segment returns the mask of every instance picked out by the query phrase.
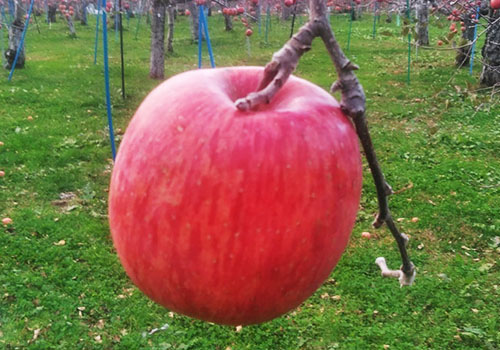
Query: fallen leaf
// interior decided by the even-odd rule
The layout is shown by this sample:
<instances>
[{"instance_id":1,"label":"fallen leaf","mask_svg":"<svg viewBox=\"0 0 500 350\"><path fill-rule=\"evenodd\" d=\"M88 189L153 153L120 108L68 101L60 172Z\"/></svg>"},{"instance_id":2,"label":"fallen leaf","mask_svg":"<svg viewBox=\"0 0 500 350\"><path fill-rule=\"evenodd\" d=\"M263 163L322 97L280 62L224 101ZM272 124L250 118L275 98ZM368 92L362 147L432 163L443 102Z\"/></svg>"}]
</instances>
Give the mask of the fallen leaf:
<instances>
[{"instance_id":1,"label":"fallen leaf","mask_svg":"<svg viewBox=\"0 0 500 350\"><path fill-rule=\"evenodd\" d=\"M410 181L406 186L396 191L394 191L394 194L399 194L413 188L414 184Z\"/></svg>"},{"instance_id":2,"label":"fallen leaf","mask_svg":"<svg viewBox=\"0 0 500 350\"><path fill-rule=\"evenodd\" d=\"M322 300L323 299L328 299L329 298L329 294L328 293L324 293L320 296Z\"/></svg>"},{"instance_id":3,"label":"fallen leaf","mask_svg":"<svg viewBox=\"0 0 500 350\"><path fill-rule=\"evenodd\" d=\"M239 332L237 333L241 332L241 331L243 327L241 325L236 327L236 332Z\"/></svg>"},{"instance_id":4,"label":"fallen leaf","mask_svg":"<svg viewBox=\"0 0 500 350\"><path fill-rule=\"evenodd\" d=\"M419 218L417 217L413 217L411 220L411 222L415 223L419 221Z\"/></svg>"},{"instance_id":5,"label":"fallen leaf","mask_svg":"<svg viewBox=\"0 0 500 350\"><path fill-rule=\"evenodd\" d=\"M66 241L65 240L61 240L52 244L54 244L54 245L58 246L62 246L66 244Z\"/></svg>"},{"instance_id":6,"label":"fallen leaf","mask_svg":"<svg viewBox=\"0 0 500 350\"><path fill-rule=\"evenodd\" d=\"M96 325L97 328L102 329L104 328L105 323L103 319L99 319Z\"/></svg>"},{"instance_id":7,"label":"fallen leaf","mask_svg":"<svg viewBox=\"0 0 500 350\"><path fill-rule=\"evenodd\" d=\"M98 343L102 343L102 337L99 335L98 335L94 337L94 340Z\"/></svg>"},{"instance_id":8,"label":"fallen leaf","mask_svg":"<svg viewBox=\"0 0 500 350\"><path fill-rule=\"evenodd\" d=\"M486 263L482 265L481 265L478 270L481 272L486 272L490 270L494 265L493 263Z\"/></svg>"}]
</instances>

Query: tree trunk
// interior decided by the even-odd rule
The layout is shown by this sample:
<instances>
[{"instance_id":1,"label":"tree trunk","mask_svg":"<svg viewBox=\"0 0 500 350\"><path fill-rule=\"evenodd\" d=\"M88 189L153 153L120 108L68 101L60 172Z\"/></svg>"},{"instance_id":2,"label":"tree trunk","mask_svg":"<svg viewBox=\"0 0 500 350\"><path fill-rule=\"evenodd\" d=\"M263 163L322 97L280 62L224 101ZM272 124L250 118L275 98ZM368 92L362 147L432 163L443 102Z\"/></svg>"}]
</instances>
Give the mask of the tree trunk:
<instances>
[{"instance_id":1,"label":"tree trunk","mask_svg":"<svg viewBox=\"0 0 500 350\"><path fill-rule=\"evenodd\" d=\"M151 46L150 69L150 77L154 79L164 79L164 66L165 54L164 50L165 30L165 24L166 4L164 0L153 0L152 7L151 30Z\"/></svg>"},{"instance_id":2,"label":"tree trunk","mask_svg":"<svg viewBox=\"0 0 500 350\"><path fill-rule=\"evenodd\" d=\"M57 12L57 8L55 4L49 4L48 7L48 19L49 23L56 23L56 18L57 18L56 14Z\"/></svg>"},{"instance_id":3,"label":"tree trunk","mask_svg":"<svg viewBox=\"0 0 500 350\"><path fill-rule=\"evenodd\" d=\"M231 16L224 14L225 26L225 30L227 31L231 31L233 28Z\"/></svg>"},{"instance_id":4,"label":"tree trunk","mask_svg":"<svg viewBox=\"0 0 500 350\"><path fill-rule=\"evenodd\" d=\"M250 19L253 21L251 22L258 22L259 20L261 10L260 1L258 2L250 2L250 15L254 17Z\"/></svg>"},{"instance_id":5,"label":"tree trunk","mask_svg":"<svg viewBox=\"0 0 500 350\"><path fill-rule=\"evenodd\" d=\"M417 38L417 44L423 46L429 46L428 21L429 23L428 16L428 0L418 0L416 4L416 10L417 22L416 26Z\"/></svg>"},{"instance_id":6,"label":"tree trunk","mask_svg":"<svg viewBox=\"0 0 500 350\"><path fill-rule=\"evenodd\" d=\"M496 11L490 10L490 25L487 32L485 43L482 49L483 63L483 67L480 79L480 84L488 86L500 85L500 51L499 47L500 39L500 19L494 23L492 23L500 17L500 11Z\"/></svg>"},{"instance_id":7,"label":"tree trunk","mask_svg":"<svg viewBox=\"0 0 500 350\"><path fill-rule=\"evenodd\" d=\"M74 11L74 20L77 21L81 21L82 17L82 3L80 2L75 2L73 3Z\"/></svg>"},{"instance_id":8,"label":"tree trunk","mask_svg":"<svg viewBox=\"0 0 500 350\"><path fill-rule=\"evenodd\" d=\"M168 52L173 52L173 46L174 26L175 17L174 14L175 10L174 6L170 3L168 6L167 10L168 18L168 27L167 44L167 48Z\"/></svg>"},{"instance_id":9,"label":"tree trunk","mask_svg":"<svg viewBox=\"0 0 500 350\"><path fill-rule=\"evenodd\" d=\"M85 1L82 1L81 10L81 20L80 24L85 26L88 25L87 14L88 1L87 0L83 0Z\"/></svg>"},{"instance_id":10,"label":"tree trunk","mask_svg":"<svg viewBox=\"0 0 500 350\"><path fill-rule=\"evenodd\" d=\"M290 7L284 5L284 0L280 0L282 1L280 2L282 11L281 12L281 18L282 20L286 20L290 19L290 17L292 13L292 9L291 5Z\"/></svg>"},{"instance_id":11,"label":"tree trunk","mask_svg":"<svg viewBox=\"0 0 500 350\"><path fill-rule=\"evenodd\" d=\"M24 22L23 11L21 3L21 0L15 1L14 16L15 18L11 25L9 29L9 41L8 48L5 53L6 63L5 68L10 70L14 62L17 51L20 45L22 34L24 27ZM22 47L18 59L16 63L16 69L24 68L25 62L25 54L24 47Z\"/></svg>"},{"instance_id":12,"label":"tree trunk","mask_svg":"<svg viewBox=\"0 0 500 350\"><path fill-rule=\"evenodd\" d=\"M69 36L72 38L76 38L76 33L73 21L71 16L68 16L66 17L68 26L70 32Z\"/></svg>"},{"instance_id":13,"label":"tree trunk","mask_svg":"<svg viewBox=\"0 0 500 350\"><path fill-rule=\"evenodd\" d=\"M195 42L199 41L198 40L199 28L199 17L198 8L195 3L195 2L191 0L186 2L187 8L190 10L191 24L192 37Z\"/></svg>"},{"instance_id":14,"label":"tree trunk","mask_svg":"<svg viewBox=\"0 0 500 350\"><path fill-rule=\"evenodd\" d=\"M231 31L233 28L232 16L224 14L223 13L225 24L225 30L227 31ZM224 1L225 6L231 8L229 7L234 7L234 3L232 4L231 5L231 1Z\"/></svg>"},{"instance_id":15,"label":"tree trunk","mask_svg":"<svg viewBox=\"0 0 500 350\"><path fill-rule=\"evenodd\" d=\"M472 50L472 42L474 39L474 24L470 17L473 12L470 12L465 15L463 19L464 24L466 29L462 34L463 39L457 52L455 60L456 67L467 67L470 62L470 58Z\"/></svg>"}]
</instances>

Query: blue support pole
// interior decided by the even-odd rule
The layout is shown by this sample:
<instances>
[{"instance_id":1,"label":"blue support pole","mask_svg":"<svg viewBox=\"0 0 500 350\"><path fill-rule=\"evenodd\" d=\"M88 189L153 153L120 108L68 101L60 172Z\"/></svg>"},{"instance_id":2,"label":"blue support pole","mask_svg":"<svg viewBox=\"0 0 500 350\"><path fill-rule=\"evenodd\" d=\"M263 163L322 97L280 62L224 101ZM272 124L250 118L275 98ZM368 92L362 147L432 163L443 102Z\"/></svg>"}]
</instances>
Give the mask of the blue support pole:
<instances>
[{"instance_id":1,"label":"blue support pole","mask_svg":"<svg viewBox=\"0 0 500 350\"><path fill-rule=\"evenodd\" d=\"M97 62L98 41L99 33L99 27L101 8L101 3L102 2L98 1L98 12L96 20L96 26L95 43L94 60L94 64L98 63Z\"/></svg>"},{"instance_id":2,"label":"blue support pole","mask_svg":"<svg viewBox=\"0 0 500 350\"><path fill-rule=\"evenodd\" d=\"M26 21L25 20L25 25L23 30L21 40L18 47L15 58L12 65L8 80L10 82L12 78L18 59L23 48L25 38L31 16L31 15L33 8L34 0L31 0Z\"/></svg>"},{"instance_id":3,"label":"blue support pole","mask_svg":"<svg viewBox=\"0 0 500 350\"><path fill-rule=\"evenodd\" d=\"M107 28L106 11L102 11L102 19L103 41L104 70L105 80L105 88L106 98L107 114L109 129L109 133L112 155L114 161L116 157L116 150L114 137L114 133L112 119L111 103L110 94L109 74L108 55L108 41ZM102 0L102 5L106 6L105 5L105 0Z\"/></svg>"},{"instance_id":4,"label":"blue support pole","mask_svg":"<svg viewBox=\"0 0 500 350\"><path fill-rule=\"evenodd\" d=\"M202 18L203 11L202 6L199 6L199 14L198 33L198 68L201 68L202 64L202 38L203 40L202 33L202 29L203 23L201 18Z\"/></svg>"},{"instance_id":5,"label":"blue support pole","mask_svg":"<svg viewBox=\"0 0 500 350\"><path fill-rule=\"evenodd\" d=\"M14 17L15 8L15 5L13 0L9 0L8 2L9 8L9 13L11 17L12 21ZM10 27L10 22L9 25Z\"/></svg>"},{"instance_id":6,"label":"blue support pole","mask_svg":"<svg viewBox=\"0 0 500 350\"><path fill-rule=\"evenodd\" d=\"M214 59L213 52L209 35L208 28L208 23L203 11L202 12L202 16L203 26L207 44L208 51L210 59L211 67L214 68L215 68L215 63ZM203 8L203 6L199 6L202 8Z\"/></svg>"},{"instance_id":7,"label":"blue support pole","mask_svg":"<svg viewBox=\"0 0 500 350\"><path fill-rule=\"evenodd\" d=\"M0 35L1 49L1 53L2 59L1 57L2 66L6 65L5 64L5 60L4 35L4 28L5 24L4 24L0 23ZM3 5L0 6L0 11L2 20L5 23L5 13Z\"/></svg>"},{"instance_id":8,"label":"blue support pole","mask_svg":"<svg viewBox=\"0 0 500 350\"><path fill-rule=\"evenodd\" d=\"M208 51L210 59L211 67L215 69L215 63L208 30L208 23L204 14L203 5L199 5L199 21L198 44L198 68L201 68L202 64L202 46L203 34L204 32L207 45Z\"/></svg>"},{"instance_id":9,"label":"blue support pole","mask_svg":"<svg viewBox=\"0 0 500 350\"><path fill-rule=\"evenodd\" d=\"M469 70L469 74L472 75L473 68L474 62L475 50L475 46L477 39L477 32L478 22L479 18L480 6L478 6L476 11L476 15L475 19L477 22L475 23L474 32L474 38L471 50L470 66Z\"/></svg>"}]
</instances>

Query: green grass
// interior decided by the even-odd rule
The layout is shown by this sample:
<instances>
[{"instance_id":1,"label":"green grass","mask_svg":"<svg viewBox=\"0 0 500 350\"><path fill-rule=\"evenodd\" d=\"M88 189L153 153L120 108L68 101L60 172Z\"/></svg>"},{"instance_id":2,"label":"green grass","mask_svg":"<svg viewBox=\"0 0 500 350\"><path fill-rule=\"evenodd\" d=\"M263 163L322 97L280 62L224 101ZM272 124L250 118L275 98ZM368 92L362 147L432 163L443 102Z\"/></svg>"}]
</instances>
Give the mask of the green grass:
<instances>
[{"instance_id":1,"label":"green grass","mask_svg":"<svg viewBox=\"0 0 500 350\"><path fill-rule=\"evenodd\" d=\"M433 24L431 31L432 50L419 49L418 59L413 52L411 86L406 85L407 47L395 24L380 22L376 39L371 38L372 18L368 16L354 23L349 56L362 68L357 72L367 95L367 113L377 151L388 180L399 193L390 198L392 209L403 231L411 236L410 253L419 270L414 287L400 289L396 280L381 278L374 259L385 255L391 267L399 266L398 252L386 227L376 232L369 227L377 208L374 187L366 167L361 209L350 244L329 280L303 306L284 316L263 325L245 327L240 331L171 314L147 299L129 282L114 251L107 222L107 187L112 166L106 122L101 47L97 65L93 65L94 22L87 28L77 25L78 39L70 39L63 23L54 24L51 29L42 23L40 35L32 26L26 40L27 68L15 72L12 83L7 83L7 70L0 73L0 142L0 169L7 173L0 181L0 217L12 217L14 225L0 228L0 348L5 349L318 349L447 349L497 349L500 344L499 262L500 202L500 111L497 95L476 90L481 65L477 64L471 77L467 69L455 70L453 50L437 50L436 40L447 31ZM125 31L126 101L120 98L119 45L110 31L112 97L117 142L142 98L160 82L148 79L149 53L149 29L144 25L135 41L135 19ZM209 18L216 65L264 65L288 37L289 25L273 19L268 45L255 29L251 40L251 57L247 53L242 25L236 22L234 32L224 33L220 16ZM173 53L166 58L166 76L197 67L197 47L190 40L187 18L177 18ZM302 58L296 74L328 89L336 74L320 42L315 42L313 49ZM332 22L341 46L346 47L348 24L346 16L332 16ZM361 231L375 232L375 239L361 240ZM61 193L72 193L74 197L62 202ZM148 334L168 323L168 329ZM204 66L210 64L205 49Z\"/></svg>"}]
</instances>

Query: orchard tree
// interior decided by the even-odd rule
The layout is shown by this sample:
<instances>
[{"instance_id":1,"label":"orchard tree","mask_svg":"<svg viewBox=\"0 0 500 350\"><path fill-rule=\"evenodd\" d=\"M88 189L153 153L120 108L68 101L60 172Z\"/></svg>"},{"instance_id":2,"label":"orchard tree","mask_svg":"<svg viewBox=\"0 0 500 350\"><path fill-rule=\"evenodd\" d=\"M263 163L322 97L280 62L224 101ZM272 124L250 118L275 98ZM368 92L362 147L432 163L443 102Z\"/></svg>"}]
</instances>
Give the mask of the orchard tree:
<instances>
[{"instance_id":1,"label":"orchard tree","mask_svg":"<svg viewBox=\"0 0 500 350\"><path fill-rule=\"evenodd\" d=\"M167 48L168 52L173 52L173 43L174 29L175 15L174 0L171 0L168 4L167 8L168 24L167 44Z\"/></svg>"},{"instance_id":2,"label":"orchard tree","mask_svg":"<svg viewBox=\"0 0 500 350\"><path fill-rule=\"evenodd\" d=\"M488 25L485 43L482 49L483 63L482 72L480 78L480 83L487 86L500 86L500 9L496 9L490 8L487 17Z\"/></svg>"},{"instance_id":3,"label":"orchard tree","mask_svg":"<svg viewBox=\"0 0 500 350\"><path fill-rule=\"evenodd\" d=\"M416 40L418 45L423 46L429 46L429 35L428 31L429 15L428 0L417 0L416 5L416 16L417 20L416 29L417 36Z\"/></svg>"},{"instance_id":4,"label":"orchard tree","mask_svg":"<svg viewBox=\"0 0 500 350\"><path fill-rule=\"evenodd\" d=\"M51 23L56 23L57 16L57 8L58 8L55 1L50 1L48 4L48 22Z\"/></svg>"},{"instance_id":5,"label":"orchard tree","mask_svg":"<svg viewBox=\"0 0 500 350\"><path fill-rule=\"evenodd\" d=\"M167 6L167 0L153 0L152 3L151 35L151 45L150 68L150 77L154 79L164 79L164 68L165 52L164 48L165 36L165 18Z\"/></svg>"},{"instance_id":6,"label":"orchard tree","mask_svg":"<svg viewBox=\"0 0 500 350\"><path fill-rule=\"evenodd\" d=\"M482 51L483 60L482 61L483 66L480 78L480 83L487 86L493 86L500 83L500 18L499 9L494 8L498 2L492 1L490 6L490 1L486 0L457 0L453 2L442 1L434 6L434 10L446 14L450 24L449 31L446 37L442 38L438 43L444 42L450 43L460 29L462 36L462 40L457 47L456 64L459 67L468 67L472 53L472 49L474 42L478 38L474 38L475 27L486 25L486 39ZM478 18L478 14L483 17L483 22Z\"/></svg>"},{"instance_id":7,"label":"orchard tree","mask_svg":"<svg viewBox=\"0 0 500 350\"><path fill-rule=\"evenodd\" d=\"M11 69L14 63L15 57L19 47L25 23L24 21L25 17L25 9L22 5L21 0L14 0L14 19L9 28L8 39L9 37L8 48L5 52L5 56L6 60L5 67L7 69ZM24 47L22 47L16 64L16 69L24 68L25 62L25 52Z\"/></svg>"},{"instance_id":8,"label":"orchard tree","mask_svg":"<svg viewBox=\"0 0 500 350\"><path fill-rule=\"evenodd\" d=\"M268 104L284 84L295 69L301 56L311 49L312 41L317 37L321 38L336 70L339 78L331 87L331 92L340 91L342 96L340 104L342 109L351 119L355 127L369 165L376 187L379 206L379 212L373 224L374 228L379 228L385 223L396 240L402 259L401 271L392 271L387 269L383 258L377 260L384 276L399 278L401 285L411 285L415 276L415 268L408 256L406 248L408 237L400 232L393 221L388 205L388 196L393 193L392 189L386 181L376 157L369 132L365 115L365 95L362 87L354 73L359 67L351 62L343 53L332 31L327 14L326 1L322 0L309 0L310 19L281 49L274 54L271 61L266 65L262 79L257 91L251 93L235 102L236 107L242 111L256 109L259 105Z\"/></svg>"},{"instance_id":9,"label":"orchard tree","mask_svg":"<svg viewBox=\"0 0 500 350\"><path fill-rule=\"evenodd\" d=\"M68 28L70 32L69 36L72 38L76 38L76 32L72 18L74 14L74 7L68 4L68 3L64 1L59 4L59 10L62 16L65 18L68 25Z\"/></svg>"},{"instance_id":10,"label":"orchard tree","mask_svg":"<svg viewBox=\"0 0 500 350\"><path fill-rule=\"evenodd\" d=\"M225 30L230 32L233 28L232 17L233 16L232 11L229 10L234 7L235 3L234 1L228 0L224 0L223 5L223 7L222 11L225 23Z\"/></svg>"},{"instance_id":11,"label":"orchard tree","mask_svg":"<svg viewBox=\"0 0 500 350\"><path fill-rule=\"evenodd\" d=\"M186 3L189 16L191 17L191 26L192 38L194 42L197 42L199 38L198 39L199 29L199 17L197 5L195 1L193 0L188 0Z\"/></svg>"}]
</instances>

